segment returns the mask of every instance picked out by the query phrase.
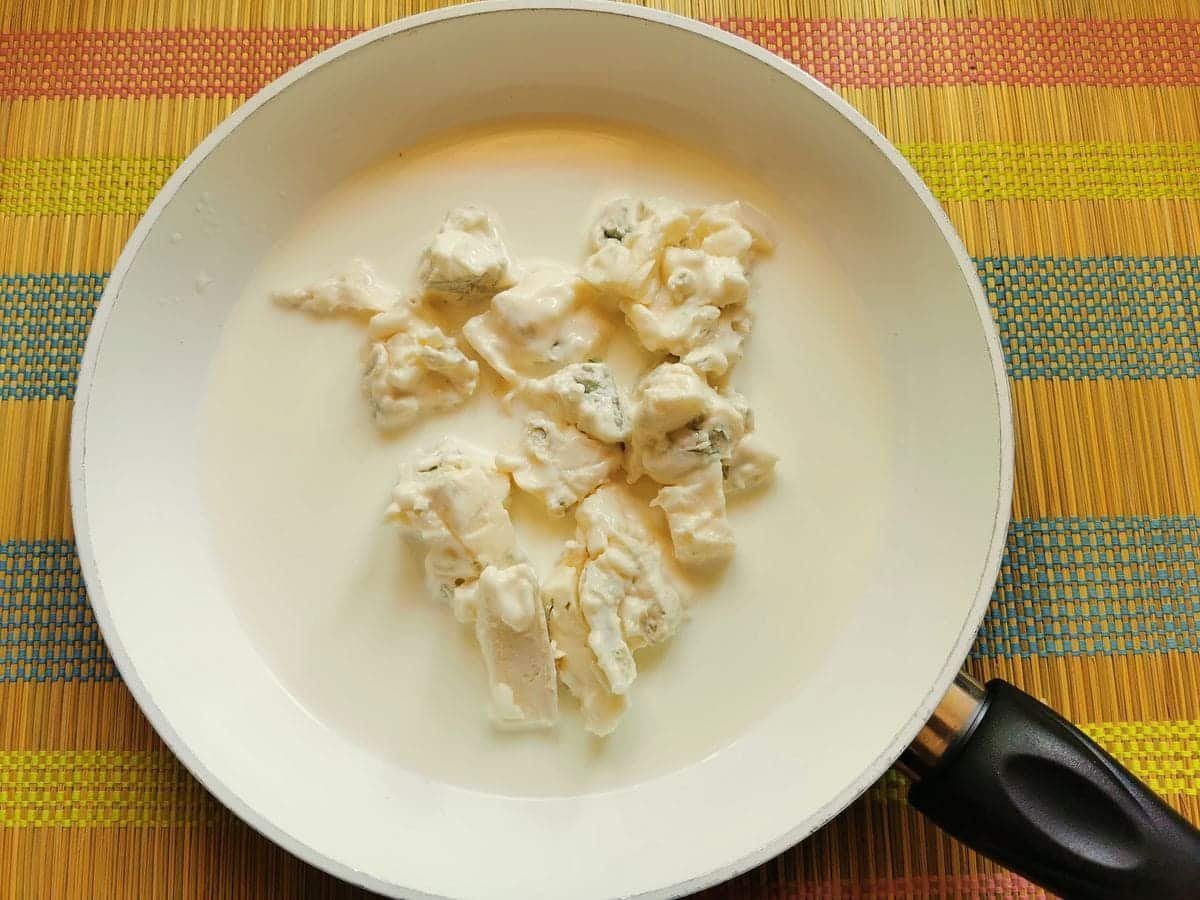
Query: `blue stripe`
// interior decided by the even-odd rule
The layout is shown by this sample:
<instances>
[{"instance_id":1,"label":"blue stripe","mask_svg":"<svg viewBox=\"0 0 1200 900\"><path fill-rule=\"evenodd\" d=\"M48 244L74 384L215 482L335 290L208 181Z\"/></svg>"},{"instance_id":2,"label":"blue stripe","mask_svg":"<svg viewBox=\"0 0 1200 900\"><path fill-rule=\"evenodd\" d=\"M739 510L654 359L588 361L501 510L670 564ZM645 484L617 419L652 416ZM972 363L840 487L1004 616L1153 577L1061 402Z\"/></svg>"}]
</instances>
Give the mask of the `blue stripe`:
<instances>
[{"instance_id":1,"label":"blue stripe","mask_svg":"<svg viewBox=\"0 0 1200 900\"><path fill-rule=\"evenodd\" d=\"M74 545L66 541L0 541L0 682L111 681L119 677L99 631L87 598Z\"/></svg>"},{"instance_id":2,"label":"blue stripe","mask_svg":"<svg viewBox=\"0 0 1200 900\"><path fill-rule=\"evenodd\" d=\"M1131 379L1200 377L1200 257L988 257L975 260L1001 337L1010 376L1015 379ZM107 273L69 273L61 274L0 274L0 399L70 398L88 326L107 278Z\"/></svg>"},{"instance_id":3,"label":"blue stripe","mask_svg":"<svg viewBox=\"0 0 1200 900\"><path fill-rule=\"evenodd\" d=\"M972 656L977 659L1079 656L1115 656L1200 652L1200 517L1125 517L1092 519L1025 519L1012 523L1000 577ZM73 544L65 541L0 541L0 682L37 681L110 681L119 677L102 640L86 596Z\"/></svg>"},{"instance_id":4,"label":"blue stripe","mask_svg":"<svg viewBox=\"0 0 1200 900\"><path fill-rule=\"evenodd\" d=\"M1103 379L1190 378L1200 376L1200 257L1113 257L1089 258L991 257L976 260L977 271L986 291L1003 344L1009 373L1014 378Z\"/></svg>"},{"instance_id":5,"label":"blue stripe","mask_svg":"<svg viewBox=\"0 0 1200 900\"><path fill-rule=\"evenodd\" d=\"M69 398L73 393L83 347L93 314L107 279L107 273L68 273L64 274L0 274L0 399L27 400Z\"/></svg>"},{"instance_id":6,"label":"blue stripe","mask_svg":"<svg viewBox=\"0 0 1200 900\"><path fill-rule=\"evenodd\" d=\"M1017 520L1011 525L1003 564L989 611L972 653L975 658L1120 655L1172 652L1195 652L1200 649L1200 522L1197 517L1123 517L1119 518Z\"/></svg>"}]
</instances>

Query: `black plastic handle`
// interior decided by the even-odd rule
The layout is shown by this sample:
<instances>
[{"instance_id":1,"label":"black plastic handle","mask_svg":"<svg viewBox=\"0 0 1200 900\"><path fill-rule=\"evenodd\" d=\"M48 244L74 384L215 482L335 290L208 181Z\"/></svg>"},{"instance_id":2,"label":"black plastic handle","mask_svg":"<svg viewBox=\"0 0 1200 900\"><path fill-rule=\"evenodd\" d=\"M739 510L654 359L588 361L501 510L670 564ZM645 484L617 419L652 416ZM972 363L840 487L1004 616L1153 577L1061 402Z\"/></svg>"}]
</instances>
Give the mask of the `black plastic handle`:
<instances>
[{"instance_id":1,"label":"black plastic handle","mask_svg":"<svg viewBox=\"0 0 1200 900\"><path fill-rule=\"evenodd\" d=\"M1157 797L1152 791L1074 726L1037 700L1002 680L988 682L984 707L972 731L952 746L941 763L910 789L909 801L952 836L1048 889L1069 898L1200 898L1200 832Z\"/></svg>"}]
</instances>

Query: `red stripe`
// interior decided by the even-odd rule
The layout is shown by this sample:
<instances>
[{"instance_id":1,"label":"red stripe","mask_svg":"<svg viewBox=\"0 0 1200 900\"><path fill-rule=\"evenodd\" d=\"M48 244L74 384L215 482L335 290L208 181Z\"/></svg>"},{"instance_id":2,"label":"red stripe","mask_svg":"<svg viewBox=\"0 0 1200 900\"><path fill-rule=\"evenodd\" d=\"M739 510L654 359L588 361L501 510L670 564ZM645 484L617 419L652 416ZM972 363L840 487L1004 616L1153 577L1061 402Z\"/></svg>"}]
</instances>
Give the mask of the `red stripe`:
<instances>
[{"instance_id":1,"label":"red stripe","mask_svg":"<svg viewBox=\"0 0 1200 900\"><path fill-rule=\"evenodd\" d=\"M747 38L801 66L829 84L842 87L977 84L1040 85L1200 85L1200 22L1163 19L1116 20L932 19L735 19L718 19L714 24ZM0 33L0 100L27 97L245 97L308 57L360 31L356 28L307 27L287 29L233 29L36 33Z\"/></svg>"},{"instance_id":2,"label":"red stripe","mask_svg":"<svg viewBox=\"0 0 1200 900\"><path fill-rule=\"evenodd\" d=\"M1200 21L1152 19L1147 20L901 19L758 20L745 18L720 20L716 24L757 43L804 68L829 85L844 87L871 87L905 85L1200 85Z\"/></svg>"},{"instance_id":3,"label":"red stripe","mask_svg":"<svg viewBox=\"0 0 1200 900\"><path fill-rule=\"evenodd\" d=\"M294 66L363 29L305 27L288 29L237 29L0 33L0 98L114 97L119 98L248 96Z\"/></svg>"}]
</instances>

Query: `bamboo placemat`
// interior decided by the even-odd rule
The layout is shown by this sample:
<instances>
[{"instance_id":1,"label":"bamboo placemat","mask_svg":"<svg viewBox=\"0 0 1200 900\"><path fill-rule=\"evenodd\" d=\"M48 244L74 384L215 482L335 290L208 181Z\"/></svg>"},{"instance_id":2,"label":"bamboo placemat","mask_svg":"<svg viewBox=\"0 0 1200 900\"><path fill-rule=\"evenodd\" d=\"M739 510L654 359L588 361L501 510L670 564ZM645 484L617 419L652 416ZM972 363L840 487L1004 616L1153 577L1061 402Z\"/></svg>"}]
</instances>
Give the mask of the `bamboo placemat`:
<instances>
[{"instance_id":1,"label":"bamboo placemat","mask_svg":"<svg viewBox=\"0 0 1200 900\"><path fill-rule=\"evenodd\" d=\"M968 665L976 675L1007 677L1072 717L1194 821L1200 820L1200 18L1196 3L1146 0L666 0L666 7L719 24L809 69L863 110L909 156L944 204L977 261L1003 339L1015 403L1017 446L1015 517L995 598ZM182 770L137 710L104 648L81 585L67 505L66 452L73 383L81 347L108 270L149 199L184 155L242 100L290 66L364 28L436 5L352 0L27 0L0 0L0 894L6 897L341 897L357 893L278 850L223 810ZM901 782L889 776L817 836L714 894L763 897L1042 896L1041 892L940 835L904 805Z\"/></svg>"}]
</instances>

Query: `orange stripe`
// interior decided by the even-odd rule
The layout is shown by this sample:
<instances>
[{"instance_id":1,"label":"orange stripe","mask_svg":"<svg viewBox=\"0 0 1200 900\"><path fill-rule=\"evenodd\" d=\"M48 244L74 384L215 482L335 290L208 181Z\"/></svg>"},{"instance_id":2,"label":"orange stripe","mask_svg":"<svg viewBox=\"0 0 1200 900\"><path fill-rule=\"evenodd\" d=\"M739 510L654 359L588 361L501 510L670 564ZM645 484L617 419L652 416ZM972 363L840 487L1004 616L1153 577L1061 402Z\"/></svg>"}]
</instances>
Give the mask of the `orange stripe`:
<instances>
[{"instance_id":1,"label":"orange stripe","mask_svg":"<svg viewBox=\"0 0 1200 900\"><path fill-rule=\"evenodd\" d=\"M1200 85L1200 21L1157 19L1080 19L1036 20L1009 18L720 18L712 23L760 44L839 88L908 85ZM1 99L83 97L246 96L308 57L360 31L360 27L309 27L264 29L198 29L0 33L0 95Z\"/></svg>"}]
</instances>

